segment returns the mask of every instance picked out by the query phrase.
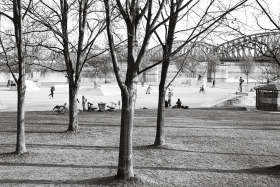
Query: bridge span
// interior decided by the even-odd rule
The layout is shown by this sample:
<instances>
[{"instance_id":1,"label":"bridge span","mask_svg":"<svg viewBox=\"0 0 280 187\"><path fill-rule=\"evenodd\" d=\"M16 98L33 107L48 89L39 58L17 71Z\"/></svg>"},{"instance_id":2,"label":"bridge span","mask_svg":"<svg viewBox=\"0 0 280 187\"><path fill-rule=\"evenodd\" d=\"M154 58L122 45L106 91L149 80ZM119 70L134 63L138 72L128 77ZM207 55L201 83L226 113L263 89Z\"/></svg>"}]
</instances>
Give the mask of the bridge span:
<instances>
[{"instance_id":1,"label":"bridge span","mask_svg":"<svg viewBox=\"0 0 280 187\"><path fill-rule=\"evenodd\" d=\"M245 76L242 66L248 66L248 61L251 69L249 77L249 81L261 81L266 79L266 69L271 65L279 71L280 63L280 32L267 32L263 33L259 33L250 35L246 35L223 43L219 45L214 45L203 42L190 43L186 45L177 53L171 58L173 62L168 73L170 78L177 72L179 61L188 61L184 64L192 64L189 69L189 74L186 70L184 76L191 78L192 77L196 77L198 74L203 75L210 81L214 78L221 81L238 81L240 76ZM162 59L162 47L159 45L148 50L145 57L149 62L150 65L157 62ZM157 66L145 74L144 77L147 81L158 81L159 79L160 66ZM175 50L185 42L180 40L174 42L173 51Z\"/></svg>"}]
</instances>

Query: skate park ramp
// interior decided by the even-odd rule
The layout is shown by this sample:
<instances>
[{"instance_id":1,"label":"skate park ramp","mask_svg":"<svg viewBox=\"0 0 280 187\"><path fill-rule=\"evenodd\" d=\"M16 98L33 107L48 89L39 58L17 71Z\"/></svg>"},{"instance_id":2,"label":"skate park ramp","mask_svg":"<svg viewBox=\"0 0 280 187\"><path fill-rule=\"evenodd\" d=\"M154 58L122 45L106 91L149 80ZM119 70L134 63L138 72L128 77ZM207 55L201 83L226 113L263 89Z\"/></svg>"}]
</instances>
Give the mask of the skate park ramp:
<instances>
[{"instance_id":1,"label":"skate park ramp","mask_svg":"<svg viewBox=\"0 0 280 187\"><path fill-rule=\"evenodd\" d=\"M99 87L94 88L90 87L84 87L86 88L81 88L79 92L85 94L85 95L98 96L104 96L104 94L101 88Z\"/></svg>"}]
</instances>

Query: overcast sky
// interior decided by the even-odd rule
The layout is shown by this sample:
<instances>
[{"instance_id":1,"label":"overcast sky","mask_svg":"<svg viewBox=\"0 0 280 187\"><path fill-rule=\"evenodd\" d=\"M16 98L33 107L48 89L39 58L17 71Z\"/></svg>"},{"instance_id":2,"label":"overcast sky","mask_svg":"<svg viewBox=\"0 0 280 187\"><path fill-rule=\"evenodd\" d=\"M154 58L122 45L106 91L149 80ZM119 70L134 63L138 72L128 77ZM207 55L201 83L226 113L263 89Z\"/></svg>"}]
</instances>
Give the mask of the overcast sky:
<instances>
[{"instance_id":1,"label":"overcast sky","mask_svg":"<svg viewBox=\"0 0 280 187\"><path fill-rule=\"evenodd\" d=\"M215 33L211 35L213 37L208 37L208 43L219 44L234 39L241 36L241 33L246 35L263 32L266 32L259 26L260 24L263 28L270 29L275 29L275 27L270 21L267 16L263 14L260 8L256 3L255 0L249 0L249 3L252 3L251 6L241 9L234 11L229 15L226 16L229 21L228 22L229 25L237 30L242 31L240 33L234 32L226 27L222 27L217 30L221 32L221 34ZM279 23L280 7L280 0L259 0L264 7L270 12L276 22ZM236 4L240 0L219 0L224 4L230 3L232 5ZM203 1L207 3L207 0ZM183 35L181 39L183 39ZM181 38L176 38L179 39Z\"/></svg>"},{"instance_id":2,"label":"overcast sky","mask_svg":"<svg viewBox=\"0 0 280 187\"><path fill-rule=\"evenodd\" d=\"M253 8L245 8L247 9L235 11L231 15L231 19L236 17L236 21L229 21L229 22L233 27L238 28L245 34L249 34L261 32L265 32L259 27L258 27L256 19L258 19L258 21L263 27L268 28L275 28L267 18L265 15L261 15L261 11ZM277 22L279 21L280 9L280 0L260 0L263 5L270 11ZM213 43L222 43L227 40L229 40L235 38L235 36L226 35L222 35L217 40L217 35L213 37ZM229 3L229 2L233 4L241 0L218 0L224 4ZM158 42L156 41L154 37L153 38L150 42L150 47L157 45ZM3 31L3 26L7 24L11 24L11 22L2 21L2 24L0 29ZM209 0L202 0L202 6L206 4ZM249 0L249 2L253 2L256 0ZM259 9L260 9L257 5L255 2L255 6ZM185 39L183 38L175 38L178 39Z\"/></svg>"},{"instance_id":3,"label":"overcast sky","mask_svg":"<svg viewBox=\"0 0 280 187\"><path fill-rule=\"evenodd\" d=\"M269 28L275 28L271 23L267 17L263 14L261 14L261 11L256 10L253 8L248 8L242 13L240 13L239 18L240 20L244 20L248 25L252 25L252 27L256 27L256 29L259 29L259 27L257 27L256 19L258 19L259 23L263 26ZM278 18L280 14L280 0L260 0L261 4L272 14L276 22L280 21L279 20ZM256 4L256 8L261 9L257 6Z\"/></svg>"}]
</instances>

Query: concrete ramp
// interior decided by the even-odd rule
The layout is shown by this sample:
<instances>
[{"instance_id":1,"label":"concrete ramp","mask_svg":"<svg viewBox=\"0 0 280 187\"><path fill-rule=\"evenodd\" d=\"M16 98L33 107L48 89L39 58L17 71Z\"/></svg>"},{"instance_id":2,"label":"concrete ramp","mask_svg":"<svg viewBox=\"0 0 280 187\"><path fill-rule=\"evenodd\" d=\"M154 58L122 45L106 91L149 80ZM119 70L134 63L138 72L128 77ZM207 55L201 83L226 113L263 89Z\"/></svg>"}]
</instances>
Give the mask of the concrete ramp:
<instances>
[{"instance_id":1,"label":"concrete ramp","mask_svg":"<svg viewBox=\"0 0 280 187\"><path fill-rule=\"evenodd\" d=\"M98 87L96 88L82 88L80 89L80 93L83 93L84 95L97 96L104 96L104 94L102 90L100 90L102 89Z\"/></svg>"},{"instance_id":2,"label":"concrete ramp","mask_svg":"<svg viewBox=\"0 0 280 187\"><path fill-rule=\"evenodd\" d=\"M26 80L25 83L26 81L26 91L39 91L40 89L36 84L36 83L30 80Z\"/></svg>"},{"instance_id":3,"label":"concrete ramp","mask_svg":"<svg viewBox=\"0 0 280 187\"><path fill-rule=\"evenodd\" d=\"M107 96L120 95L120 87L119 89L118 85L114 84L107 84L103 85L97 88L100 88L102 93L105 95L103 96Z\"/></svg>"}]
</instances>

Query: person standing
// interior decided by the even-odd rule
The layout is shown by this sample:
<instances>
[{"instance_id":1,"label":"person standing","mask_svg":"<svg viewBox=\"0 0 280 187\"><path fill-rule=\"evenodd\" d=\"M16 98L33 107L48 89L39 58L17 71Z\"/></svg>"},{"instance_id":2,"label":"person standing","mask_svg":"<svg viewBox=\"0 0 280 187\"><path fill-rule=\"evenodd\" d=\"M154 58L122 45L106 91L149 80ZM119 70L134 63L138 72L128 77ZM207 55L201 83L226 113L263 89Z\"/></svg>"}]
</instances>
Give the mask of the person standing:
<instances>
[{"instance_id":1,"label":"person standing","mask_svg":"<svg viewBox=\"0 0 280 187\"><path fill-rule=\"evenodd\" d=\"M171 102L173 94L172 89L170 88L168 88L168 106L171 107Z\"/></svg>"},{"instance_id":2,"label":"person standing","mask_svg":"<svg viewBox=\"0 0 280 187\"><path fill-rule=\"evenodd\" d=\"M212 83L212 87L215 88L215 79L213 79Z\"/></svg>"},{"instance_id":3,"label":"person standing","mask_svg":"<svg viewBox=\"0 0 280 187\"><path fill-rule=\"evenodd\" d=\"M151 89L152 89L150 84L147 89L146 94L151 94Z\"/></svg>"},{"instance_id":4,"label":"person standing","mask_svg":"<svg viewBox=\"0 0 280 187\"><path fill-rule=\"evenodd\" d=\"M245 80L241 77L240 76L239 83L239 89L241 93L242 91L242 85L244 81Z\"/></svg>"},{"instance_id":5,"label":"person standing","mask_svg":"<svg viewBox=\"0 0 280 187\"><path fill-rule=\"evenodd\" d=\"M10 87L11 83L11 81L9 79L7 82L7 87Z\"/></svg>"},{"instance_id":6,"label":"person standing","mask_svg":"<svg viewBox=\"0 0 280 187\"><path fill-rule=\"evenodd\" d=\"M86 106L87 100L83 95L82 98L82 108L84 113L86 110Z\"/></svg>"}]
</instances>

